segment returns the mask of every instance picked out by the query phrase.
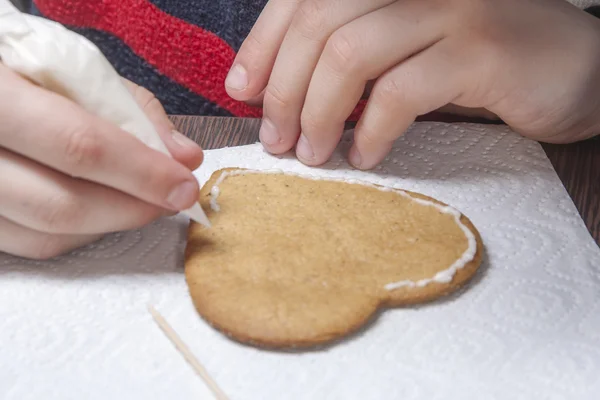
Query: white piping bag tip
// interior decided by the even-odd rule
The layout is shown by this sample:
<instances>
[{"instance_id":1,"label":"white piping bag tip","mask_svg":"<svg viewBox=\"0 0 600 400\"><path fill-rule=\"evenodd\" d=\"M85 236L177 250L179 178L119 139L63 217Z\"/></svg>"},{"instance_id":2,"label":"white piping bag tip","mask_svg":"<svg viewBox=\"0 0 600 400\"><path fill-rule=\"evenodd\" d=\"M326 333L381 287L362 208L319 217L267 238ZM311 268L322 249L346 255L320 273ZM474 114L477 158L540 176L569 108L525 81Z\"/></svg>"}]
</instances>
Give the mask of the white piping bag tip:
<instances>
[{"instance_id":1,"label":"white piping bag tip","mask_svg":"<svg viewBox=\"0 0 600 400\"><path fill-rule=\"evenodd\" d=\"M199 203L195 203L191 208L184 211L183 213L187 215L191 219L196 222L210 229L211 224L208 218Z\"/></svg>"}]
</instances>

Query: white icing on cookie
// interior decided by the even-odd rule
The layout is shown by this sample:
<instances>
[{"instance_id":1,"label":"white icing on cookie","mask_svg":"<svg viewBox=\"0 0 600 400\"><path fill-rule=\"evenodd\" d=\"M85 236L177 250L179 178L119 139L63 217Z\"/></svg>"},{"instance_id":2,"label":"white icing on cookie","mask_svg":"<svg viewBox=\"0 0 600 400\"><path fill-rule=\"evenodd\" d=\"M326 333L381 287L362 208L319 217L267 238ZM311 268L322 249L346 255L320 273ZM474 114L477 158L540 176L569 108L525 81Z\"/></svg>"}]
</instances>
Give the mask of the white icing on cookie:
<instances>
[{"instance_id":1,"label":"white icing on cookie","mask_svg":"<svg viewBox=\"0 0 600 400\"><path fill-rule=\"evenodd\" d=\"M281 174L315 180L338 181L344 182L350 184L356 184L374 188L386 192L394 192L419 204L436 208L441 212L453 216L456 223L464 233L468 243L468 247L458 259L448 268L437 273L433 277L422 279L417 281L405 280L389 283L385 285L385 289L390 291L404 287L423 287L433 282L442 283L450 283L457 271L474 259L477 249L477 242L475 236L471 230L460 221L461 213L457 210L449 206L443 206L431 201L413 197L408 192L398 189L374 185L370 183L354 179L325 178L277 170L234 170L232 171L224 171L219 177L212 188L210 193L211 197L210 204L211 209L217 212L221 209L216 200L220 193L219 185L229 176L244 175L252 173L259 174Z\"/></svg>"},{"instance_id":2,"label":"white icing on cookie","mask_svg":"<svg viewBox=\"0 0 600 400\"><path fill-rule=\"evenodd\" d=\"M220 184L220 182L216 182L218 183L212 187L210 193L211 197L210 204L211 209L215 211L216 212L220 211L220 207L216 201L220 193L220 188L219 190L218 184Z\"/></svg>"}]
</instances>

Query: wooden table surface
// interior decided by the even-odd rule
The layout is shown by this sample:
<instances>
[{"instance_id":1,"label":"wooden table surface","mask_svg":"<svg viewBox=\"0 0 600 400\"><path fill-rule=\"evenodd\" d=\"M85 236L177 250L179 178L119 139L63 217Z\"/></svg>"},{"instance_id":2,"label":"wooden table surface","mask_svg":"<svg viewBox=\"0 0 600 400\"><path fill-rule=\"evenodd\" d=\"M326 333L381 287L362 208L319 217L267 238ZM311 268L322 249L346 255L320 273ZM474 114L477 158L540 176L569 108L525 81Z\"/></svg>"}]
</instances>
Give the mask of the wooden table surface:
<instances>
[{"instance_id":1,"label":"wooden table surface","mask_svg":"<svg viewBox=\"0 0 600 400\"><path fill-rule=\"evenodd\" d=\"M574 202L596 243L600 245L600 140L590 140L583 142L567 145L553 145L543 144L544 150ZM260 120L235 118L191 116L173 116L172 119L178 130L187 135L198 143L205 149L211 149L255 143L258 139Z\"/></svg>"}]
</instances>

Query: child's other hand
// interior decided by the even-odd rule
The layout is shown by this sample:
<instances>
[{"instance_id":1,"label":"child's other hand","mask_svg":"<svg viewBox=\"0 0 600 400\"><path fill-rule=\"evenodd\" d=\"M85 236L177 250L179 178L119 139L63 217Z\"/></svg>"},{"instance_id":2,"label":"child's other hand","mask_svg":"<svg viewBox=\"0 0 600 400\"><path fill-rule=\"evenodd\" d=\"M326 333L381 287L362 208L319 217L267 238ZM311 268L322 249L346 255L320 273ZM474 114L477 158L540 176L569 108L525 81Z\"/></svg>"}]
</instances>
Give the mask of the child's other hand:
<instances>
[{"instance_id":1,"label":"child's other hand","mask_svg":"<svg viewBox=\"0 0 600 400\"><path fill-rule=\"evenodd\" d=\"M64 98L32 84L0 64L0 251L30 258L49 258L93 241L104 233L139 227L160 216L187 208L197 201L198 185L190 170L202 163L202 150L191 142L172 132L173 128L160 104L152 94L130 82L125 83L157 128L174 159L149 148L136 138L113 125L96 117Z\"/></svg>"},{"instance_id":2,"label":"child's other hand","mask_svg":"<svg viewBox=\"0 0 600 400\"><path fill-rule=\"evenodd\" d=\"M417 117L449 104L471 108L483 108L497 115L521 134L540 141L569 142L592 136L600 131L600 21L562 0L303 0L270 0L239 52L226 83L229 94L238 100L247 101L264 93L264 117L260 140L269 151L281 154L297 144L296 152L301 161L310 165L319 165L329 158L341 135L345 121L359 100L368 81L376 79L364 113L355 130L355 143L350 152L350 162L361 169L372 168L384 158L393 143Z\"/></svg>"}]
</instances>

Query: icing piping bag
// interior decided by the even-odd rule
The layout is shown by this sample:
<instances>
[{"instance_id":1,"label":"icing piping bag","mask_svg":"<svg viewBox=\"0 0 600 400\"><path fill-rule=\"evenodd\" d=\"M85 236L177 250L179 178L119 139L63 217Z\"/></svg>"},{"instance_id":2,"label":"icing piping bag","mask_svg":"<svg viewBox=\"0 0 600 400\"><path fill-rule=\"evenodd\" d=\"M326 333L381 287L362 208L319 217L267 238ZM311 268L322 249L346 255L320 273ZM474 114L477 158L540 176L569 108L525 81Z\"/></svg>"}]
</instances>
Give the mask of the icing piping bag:
<instances>
[{"instance_id":1,"label":"icing piping bag","mask_svg":"<svg viewBox=\"0 0 600 400\"><path fill-rule=\"evenodd\" d=\"M60 24L38 17L21 13L9 0L0 0L0 57L4 65L48 90L55 92L71 100L90 112L115 124L125 131L133 135L151 148L171 156L151 122L124 85L121 78L96 46L84 37L68 30ZM195 203L193 207L182 212L193 220L210 228L210 223L199 203Z\"/></svg>"}]
</instances>

